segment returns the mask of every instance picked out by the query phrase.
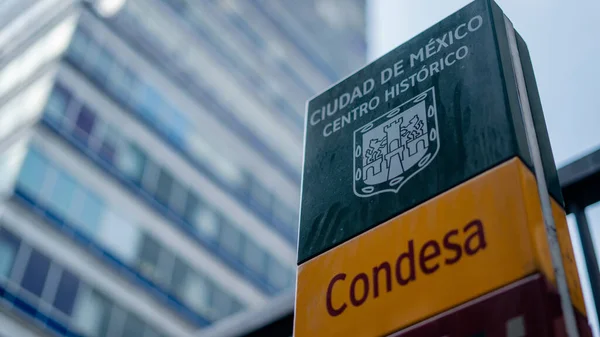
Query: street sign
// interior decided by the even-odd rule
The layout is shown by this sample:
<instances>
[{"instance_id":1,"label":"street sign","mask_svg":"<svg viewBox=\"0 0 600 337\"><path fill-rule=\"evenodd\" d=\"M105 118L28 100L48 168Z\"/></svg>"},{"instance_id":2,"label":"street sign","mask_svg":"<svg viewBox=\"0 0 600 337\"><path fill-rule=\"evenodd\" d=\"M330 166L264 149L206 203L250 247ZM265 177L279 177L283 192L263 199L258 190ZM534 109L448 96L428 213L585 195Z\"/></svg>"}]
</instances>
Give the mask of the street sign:
<instances>
[{"instance_id":1,"label":"street sign","mask_svg":"<svg viewBox=\"0 0 600 337\"><path fill-rule=\"evenodd\" d=\"M558 294L551 289L541 274L535 274L480 297L474 300L391 335L387 337L477 337L481 336L514 337L534 336L539 337L566 337ZM585 317L577 313L577 320L580 336L585 337L591 337L592 333Z\"/></svg>"},{"instance_id":2,"label":"street sign","mask_svg":"<svg viewBox=\"0 0 600 337\"><path fill-rule=\"evenodd\" d=\"M520 157L529 168L533 167L525 132L503 14L496 4L487 0L477 0L310 100L307 107L306 130L298 254L298 265L514 157ZM562 206L562 197L538 98L531 97L531 107L549 191L556 202ZM518 37L519 47L525 51L521 54L527 91L537 96L533 72L522 40Z\"/></svg>"},{"instance_id":3,"label":"street sign","mask_svg":"<svg viewBox=\"0 0 600 337\"><path fill-rule=\"evenodd\" d=\"M298 266L295 326L295 337L320 336L379 336L396 331L540 271L554 282L554 278L535 178L519 158L513 158L410 210ZM574 306L585 315L585 308L564 214L559 204L552 201L553 209L571 296Z\"/></svg>"}]
</instances>

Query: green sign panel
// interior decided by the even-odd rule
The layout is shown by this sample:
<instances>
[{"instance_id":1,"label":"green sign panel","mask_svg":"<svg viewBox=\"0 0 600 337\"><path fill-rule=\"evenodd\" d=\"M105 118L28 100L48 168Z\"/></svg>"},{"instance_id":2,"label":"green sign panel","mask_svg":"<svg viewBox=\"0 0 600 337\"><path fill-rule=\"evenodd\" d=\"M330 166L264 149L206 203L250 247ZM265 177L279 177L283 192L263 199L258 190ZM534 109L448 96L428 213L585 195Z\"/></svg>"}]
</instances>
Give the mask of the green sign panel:
<instances>
[{"instance_id":1,"label":"green sign panel","mask_svg":"<svg viewBox=\"0 0 600 337\"><path fill-rule=\"evenodd\" d=\"M332 87L309 101L307 113L298 259L301 263L445 191L517 155L531 168L530 159L513 71L504 15L496 4L487 0L477 0ZM562 198L532 68L526 46L517 34L519 52L551 196L562 204Z\"/></svg>"}]
</instances>

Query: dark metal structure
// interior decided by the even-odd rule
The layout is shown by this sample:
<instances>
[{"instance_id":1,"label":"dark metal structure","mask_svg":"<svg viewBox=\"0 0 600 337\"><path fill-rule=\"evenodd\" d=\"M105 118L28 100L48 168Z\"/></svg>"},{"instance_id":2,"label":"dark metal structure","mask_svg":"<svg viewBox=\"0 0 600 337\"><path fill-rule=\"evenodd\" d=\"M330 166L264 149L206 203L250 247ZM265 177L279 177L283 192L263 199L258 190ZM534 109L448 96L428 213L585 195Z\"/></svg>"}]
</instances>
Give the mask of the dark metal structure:
<instances>
[{"instance_id":1,"label":"dark metal structure","mask_svg":"<svg viewBox=\"0 0 600 337\"><path fill-rule=\"evenodd\" d=\"M566 206L567 213L574 214L579 234L587 270L595 308L598 309L600 302L600 274L597 257L587 218L585 211L587 207L600 201L600 149L597 150L559 169L558 173ZM596 309L596 315L600 322L600 313Z\"/></svg>"},{"instance_id":2,"label":"dark metal structure","mask_svg":"<svg viewBox=\"0 0 600 337\"><path fill-rule=\"evenodd\" d=\"M567 214L574 214L579 233L592 292L595 307L598 308L600 301L600 274L597 257L586 214L586 208L600 201L600 148L595 151L559 169L558 172L566 207ZM291 337L293 333L294 293L289 293L272 301L264 310L245 313L228 321L226 326L216 326L208 331L203 331L200 335L207 337ZM600 316L597 311L598 318L600 322Z\"/></svg>"}]
</instances>

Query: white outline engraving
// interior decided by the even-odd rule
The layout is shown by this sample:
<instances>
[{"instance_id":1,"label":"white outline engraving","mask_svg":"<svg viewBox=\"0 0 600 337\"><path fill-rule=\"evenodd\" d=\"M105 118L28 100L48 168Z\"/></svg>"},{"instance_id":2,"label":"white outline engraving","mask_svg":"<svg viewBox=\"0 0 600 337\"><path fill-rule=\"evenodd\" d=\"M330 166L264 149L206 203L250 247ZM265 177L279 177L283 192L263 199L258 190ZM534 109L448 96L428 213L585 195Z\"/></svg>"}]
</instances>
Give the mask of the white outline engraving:
<instances>
[{"instance_id":1,"label":"white outline engraving","mask_svg":"<svg viewBox=\"0 0 600 337\"><path fill-rule=\"evenodd\" d=\"M394 108L372 121L356 129L353 135L353 190L355 195L364 198L386 192L392 192L397 193L405 183L431 163L439 151L440 146L435 95L435 88L432 87Z\"/></svg>"}]
</instances>

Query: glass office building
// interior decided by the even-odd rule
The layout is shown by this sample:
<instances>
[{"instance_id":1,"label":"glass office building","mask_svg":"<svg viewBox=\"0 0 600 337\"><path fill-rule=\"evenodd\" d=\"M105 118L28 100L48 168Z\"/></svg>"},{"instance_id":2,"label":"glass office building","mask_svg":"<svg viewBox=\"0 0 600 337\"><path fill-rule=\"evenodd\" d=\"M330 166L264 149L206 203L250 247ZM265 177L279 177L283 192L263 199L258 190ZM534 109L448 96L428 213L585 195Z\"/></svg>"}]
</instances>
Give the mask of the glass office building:
<instances>
[{"instance_id":1,"label":"glass office building","mask_svg":"<svg viewBox=\"0 0 600 337\"><path fill-rule=\"evenodd\" d=\"M305 100L360 67L365 60L364 0L10 0L0 2L0 336L158 337L163 336L202 336L202 332L248 311L264 307L272 298L293 292Z\"/></svg>"}]
</instances>

